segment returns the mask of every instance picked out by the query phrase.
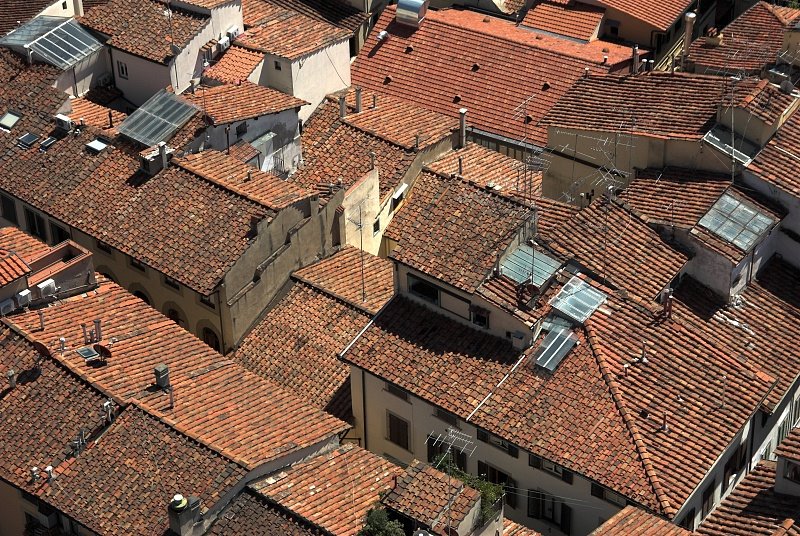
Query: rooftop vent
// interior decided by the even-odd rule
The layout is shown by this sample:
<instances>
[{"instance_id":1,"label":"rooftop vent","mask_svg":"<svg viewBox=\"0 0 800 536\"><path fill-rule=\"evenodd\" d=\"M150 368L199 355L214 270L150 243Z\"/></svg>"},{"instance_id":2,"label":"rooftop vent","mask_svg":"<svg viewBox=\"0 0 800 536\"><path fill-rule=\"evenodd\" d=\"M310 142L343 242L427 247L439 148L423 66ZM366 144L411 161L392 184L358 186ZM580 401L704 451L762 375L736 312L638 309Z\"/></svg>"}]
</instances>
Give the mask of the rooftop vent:
<instances>
[{"instance_id":1,"label":"rooftop vent","mask_svg":"<svg viewBox=\"0 0 800 536\"><path fill-rule=\"evenodd\" d=\"M51 147L58 141L57 138L50 136L41 142L39 148L40 152L45 152Z\"/></svg>"},{"instance_id":2,"label":"rooftop vent","mask_svg":"<svg viewBox=\"0 0 800 536\"><path fill-rule=\"evenodd\" d=\"M415 28L419 28L423 21L426 15L428 7L428 0L399 0L397 6L396 15L396 19L398 23L410 26Z\"/></svg>"}]
</instances>

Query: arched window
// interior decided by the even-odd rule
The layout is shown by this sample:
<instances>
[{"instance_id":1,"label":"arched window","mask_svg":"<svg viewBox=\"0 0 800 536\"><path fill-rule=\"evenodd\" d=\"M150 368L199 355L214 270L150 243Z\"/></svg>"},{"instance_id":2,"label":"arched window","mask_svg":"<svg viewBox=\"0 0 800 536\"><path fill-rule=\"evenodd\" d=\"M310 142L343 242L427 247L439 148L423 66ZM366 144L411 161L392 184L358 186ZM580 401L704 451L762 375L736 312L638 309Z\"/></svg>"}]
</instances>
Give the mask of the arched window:
<instances>
[{"instance_id":1,"label":"arched window","mask_svg":"<svg viewBox=\"0 0 800 536\"><path fill-rule=\"evenodd\" d=\"M209 328L203 328L201 337L203 341L208 345L215 350L219 352L221 348L219 339L215 332Z\"/></svg>"},{"instance_id":2,"label":"arched window","mask_svg":"<svg viewBox=\"0 0 800 536\"><path fill-rule=\"evenodd\" d=\"M152 303L151 302L148 296L142 292L137 290L133 292L133 295L145 302L145 303L149 305Z\"/></svg>"},{"instance_id":3,"label":"arched window","mask_svg":"<svg viewBox=\"0 0 800 536\"><path fill-rule=\"evenodd\" d=\"M180 326L183 327L185 326L185 320L182 318L181 314L178 310L173 308L169 308L166 313L166 316Z\"/></svg>"}]
</instances>

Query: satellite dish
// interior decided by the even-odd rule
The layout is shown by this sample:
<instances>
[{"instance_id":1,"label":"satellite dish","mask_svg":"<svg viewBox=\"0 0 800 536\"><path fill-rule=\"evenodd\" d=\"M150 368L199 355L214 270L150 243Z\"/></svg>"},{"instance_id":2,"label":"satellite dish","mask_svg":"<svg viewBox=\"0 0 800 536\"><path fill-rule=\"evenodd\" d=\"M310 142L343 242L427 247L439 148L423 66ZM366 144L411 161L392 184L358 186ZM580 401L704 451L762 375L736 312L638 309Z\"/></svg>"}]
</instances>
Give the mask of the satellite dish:
<instances>
[{"instance_id":1,"label":"satellite dish","mask_svg":"<svg viewBox=\"0 0 800 536\"><path fill-rule=\"evenodd\" d=\"M111 357L111 350L107 346L100 344L94 344L93 348L99 355L104 361Z\"/></svg>"},{"instance_id":2,"label":"satellite dish","mask_svg":"<svg viewBox=\"0 0 800 536\"><path fill-rule=\"evenodd\" d=\"M785 81L781 82L779 87L781 91L782 92L786 94L791 94L794 90L794 85L788 80L783 80Z\"/></svg>"},{"instance_id":3,"label":"satellite dish","mask_svg":"<svg viewBox=\"0 0 800 536\"><path fill-rule=\"evenodd\" d=\"M32 345L38 354L44 357L53 357L50 351L44 344L39 341L32 341Z\"/></svg>"}]
</instances>

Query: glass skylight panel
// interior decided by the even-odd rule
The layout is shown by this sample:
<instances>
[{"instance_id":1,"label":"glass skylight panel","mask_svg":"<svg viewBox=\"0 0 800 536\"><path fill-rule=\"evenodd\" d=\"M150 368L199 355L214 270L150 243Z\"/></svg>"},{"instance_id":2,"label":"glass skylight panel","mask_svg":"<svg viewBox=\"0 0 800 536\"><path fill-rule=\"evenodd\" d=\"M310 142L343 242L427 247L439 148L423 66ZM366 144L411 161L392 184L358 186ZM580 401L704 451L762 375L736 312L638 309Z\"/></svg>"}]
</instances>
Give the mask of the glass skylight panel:
<instances>
[{"instance_id":1,"label":"glass skylight panel","mask_svg":"<svg viewBox=\"0 0 800 536\"><path fill-rule=\"evenodd\" d=\"M522 244L501 262L501 269L502 273L517 283L522 284L532 279L532 283L539 288L559 269L560 263L542 252L536 251L531 247L525 244Z\"/></svg>"},{"instance_id":2,"label":"glass skylight panel","mask_svg":"<svg viewBox=\"0 0 800 536\"><path fill-rule=\"evenodd\" d=\"M161 90L125 119L117 128L120 133L148 147L155 145L160 142L168 140L176 131L186 124L196 112L196 108L172 93Z\"/></svg>"},{"instance_id":3,"label":"glass skylight panel","mask_svg":"<svg viewBox=\"0 0 800 536\"><path fill-rule=\"evenodd\" d=\"M591 286L577 276L573 276L554 298L550 299L550 305L561 313L578 322L583 323L606 301L607 297L604 293Z\"/></svg>"},{"instance_id":4,"label":"glass skylight panel","mask_svg":"<svg viewBox=\"0 0 800 536\"><path fill-rule=\"evenodd\" d=\"M10 47L24 47L52 30L62 24L69 19L63 17L41 16L33 19L17 28L0 39L0 45Z\"/></svg>"},{"instance_id":5,"label":"glass skylight panel","mask_svg":"<svg viewBox=\"0 0 800 536\"><path fill-rule=\"evenodd\" d=\"M568 329L558 329L548 333L534 355L536 365L541 367L553 373L560 363L569 352L577 343L577 337Z\"/></svg>"},{"instance_id":6,"label":"glass skylight panel","mask_svg":"<svg viewBox=\"0 0 800 536\"><path fill-rule=\"evenodd\" d=\"M30 48L46 62L65 70L89 56L101 48L102 44L73 20L69 20L38 38L30 44Z\"/></svg>"},{"instance_id":7,"label":"glass skylight panel","mask_svg":"<svg viewBox=\"0 0 800 536\"><path fill-rule=\"evenodd\" d=\"M12 129L21 118L21 115L17 114L13 112L9 111L4 114L0 120L0 128L9 131Z\"/></svg>"},{"instance_id":8,"label":"glass skylight panel","mask_svg":"<svg viewBox=\"0 0 800 536\"><path fill-rule=\"evenodd\" d=\"M759 212L758 209L726 193L719 199L700 220L699 225L726 241L735 245L745 251L749 250L758 239L775 221L771 218Z\"/></svg>"}]
</instances>

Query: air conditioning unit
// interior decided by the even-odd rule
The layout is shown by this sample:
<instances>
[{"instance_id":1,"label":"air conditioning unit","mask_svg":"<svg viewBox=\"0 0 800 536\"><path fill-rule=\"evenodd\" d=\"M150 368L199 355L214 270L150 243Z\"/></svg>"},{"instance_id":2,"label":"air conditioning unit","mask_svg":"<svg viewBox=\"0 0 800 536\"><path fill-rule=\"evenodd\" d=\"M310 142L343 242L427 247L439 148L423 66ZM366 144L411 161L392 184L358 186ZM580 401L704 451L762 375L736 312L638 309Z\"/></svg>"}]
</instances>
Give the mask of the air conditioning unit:
<instances>
[{"instance_id":1,"label":"air conditioning unit","mask_svg":"<svg viewBox=\"0 0 800 536\"><path fill-rule=\"evenodd\" d=\"M16 300L17 306L21 308L29 305L31 301L31 297L32 293L29 289L25 289L16 294Z\"/></svg>"},{"instance_id":2,"label":"air conditioning unit","mask_svg":"<svg viewBox=\"0 0 800 536\"><path fill-rule=\"evenodd\" d=\"M7 299L0 302L0 315L5 316L11 313L15 310L15 302L11 299Z\"/></svg>"},{"instance_id":3,"label":"air conditioning unit","mask_svg":"<svg viewBox=\"0 0 800 536\"><path fill-rule=\"evenodd\" d=\"M56 126L60 129L68 132L72 130L74 124L72 120L68 116L61 114L57 114L55 117Z\"/></svg>"},{"instance_id":4,"label":"air conditioning unit","mask_svg":"<svg viewBox=\"0 0 800 536\"><path fill-rule=\"evenodd\" d=\"M513 331L511 335L512 346L516 349L520 350L525 348L524 333L517 331Z\"/></svg>"},{"instance_id":5,"label":"air conditioning unit","mask_svg":"<svg viewBox=\"0 0 800 536\"><path fill-rule=\"evenodd\" d=\"M97 82L97 86L102 87L106 87L112 85L113 81L113 75L109 71L98 76L96 82Z\"/></svg>"},{"instance_id":6,"label":"air conditioning unit","mask_svg":"<svg viewBox=\"0 0 800 536\"><path fill-rule=\"evenodd\" d=\"M231 43L231 39L226 35L219 40L219 47L220 51L224 51L228 49L229 48Z\"/></svg>"},{"instance_id":7,"label":"air conditioning unit","mask_svg":"<svg viewBox=\"0 0 800 536\"><path fill-rule=\"evenodd\" d=\"M55 282L52 278L44 281L36 285L39 292L39 297L44 298L49 297L55 295L56 291L56 286Z\"/></svg>"},{"instance_id":8,"label":"air conditioning unit","mask_svg":"<svg viewBox=\"0 0 800 536\"><path fill-rule=\"evenodd\" d=\"M226 35L228 38L230 42L232 42L239 36L241 32L239 28L235 26L231 26L226 32Z\"/></svg>"}]
</instances>

